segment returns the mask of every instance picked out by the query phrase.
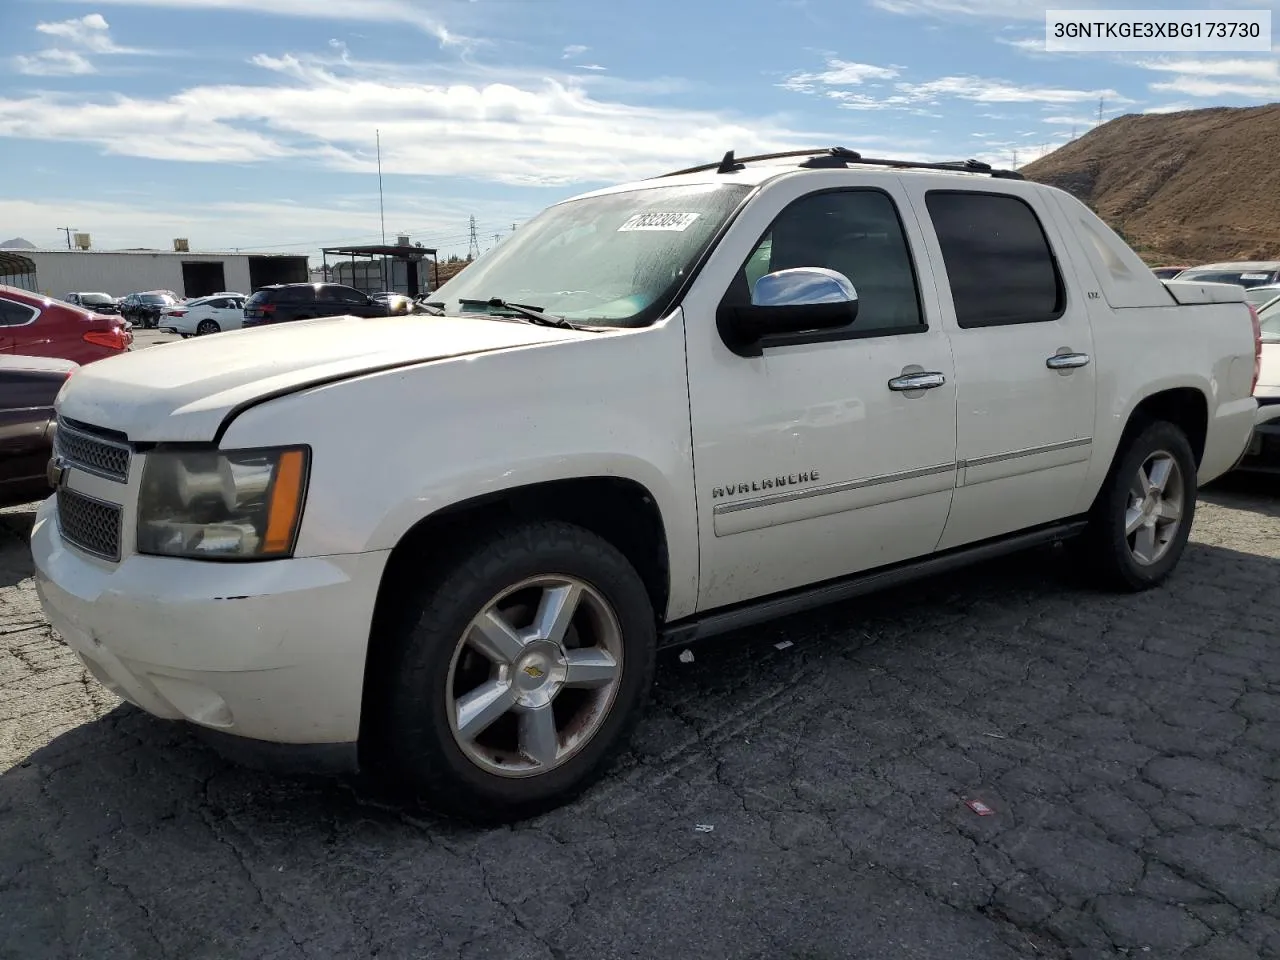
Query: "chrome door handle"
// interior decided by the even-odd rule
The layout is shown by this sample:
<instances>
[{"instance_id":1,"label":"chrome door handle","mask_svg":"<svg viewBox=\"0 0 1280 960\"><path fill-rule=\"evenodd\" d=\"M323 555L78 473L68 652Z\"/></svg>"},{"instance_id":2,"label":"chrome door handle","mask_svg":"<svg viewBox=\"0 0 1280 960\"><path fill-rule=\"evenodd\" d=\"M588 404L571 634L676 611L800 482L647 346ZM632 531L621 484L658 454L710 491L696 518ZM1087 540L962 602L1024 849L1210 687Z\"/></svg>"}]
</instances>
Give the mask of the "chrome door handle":
<instances>
[{"instance_id":1,"label":"chrome door handle","mask_svg":"<svg viewBox=\"0 0 1280 960\"><path fill-rule=\"evenodd\" d=\"M926 372L922 371L898 376L889 380L887 384L889 389L898 392L904 392L933 389L943 386L946 382L945 376L938 372Z\"/></svg>"},{"instance_id":2,"label":"chrome door handle","mask_svg":"<svg viewBox=\"0 0 1280 960\"><path fill-rule=\"evenodd\" d=\"M1086 366L1090 362L1090 358L1087 354L1079 353L1063 353L1049 357L1046 361L1046 366L1050 369L1058 370L1078 368Z\"/></svg>"}]
</instances>

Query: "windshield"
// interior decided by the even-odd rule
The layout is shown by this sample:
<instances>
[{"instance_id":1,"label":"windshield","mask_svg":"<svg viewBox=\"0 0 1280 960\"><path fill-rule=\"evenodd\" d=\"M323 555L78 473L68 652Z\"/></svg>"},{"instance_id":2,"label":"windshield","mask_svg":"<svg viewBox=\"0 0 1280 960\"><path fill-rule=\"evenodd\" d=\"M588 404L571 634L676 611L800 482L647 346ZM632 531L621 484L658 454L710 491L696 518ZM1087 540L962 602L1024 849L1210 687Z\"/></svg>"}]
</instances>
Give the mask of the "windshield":
<instances>
[{"instance_id":1,"label":"windshield","mask_svg":"<svg viewBox=\"0 0 1280 960\"><path fill-rule=\"evenodd\" d=\"M1267 342L1280 342L1280 297L1265 305L1259 313L1259 317L1263 340Z\"/></svg>"},{"instance_id":2,"label":"windshield","mask_svg":"<svg viewBox=\"0 0 1280 960\"><path fill-rule=\"evenodd\" d=\"M174 302L172 298L162 295L144 294L139 297L140 302L151 304L169 304Z\"/></svg>"},{"instance_id":3,"label":"windshield","mask_svg":"<svg viewBox=\"0 0 1280 960\"><path fill-rule=\"evenodd\" d=\"M750 191L750 186L709 184L644 188L569 201L550 207L521 227L492 251L441 286L430 302L441 304L447 314L506 311L465 301L502 300L533 307L579 322L601 326L634 327L647 325L659 317L720 228Z\"/></svg>"}]
</instances>

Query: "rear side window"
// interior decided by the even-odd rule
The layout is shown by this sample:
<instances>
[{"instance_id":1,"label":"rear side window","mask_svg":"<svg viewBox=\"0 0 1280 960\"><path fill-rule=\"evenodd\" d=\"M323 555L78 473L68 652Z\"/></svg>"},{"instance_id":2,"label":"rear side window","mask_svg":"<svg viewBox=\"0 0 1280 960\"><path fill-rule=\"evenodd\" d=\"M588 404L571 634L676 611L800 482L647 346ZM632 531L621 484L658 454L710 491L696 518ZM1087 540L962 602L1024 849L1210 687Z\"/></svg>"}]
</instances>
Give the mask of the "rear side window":
<instances>
[{"instance_id":1,"label":"rear side window","mask_svg":"<svg viewBox=\"0 0 1280 960\"><path fill-rule=\"evenodd\" d=\"M28 306L12 301L0 299L0 326L18 326L30 322L36 315L36 311Z\"/></svg>"},{"instance_id":2,"label":"rear side window","mask_svg":"<svg viewBox=\"0 0 1280 960\"><path fill-rule=\"evenodd\" d=\"M926 204L941 248L959 325L963 328L1050 321L1060 318L1065 308L1065 287L1041 223L1030 206L1017 197L1000 194L932 191L926 195Z\"/></svg>"},{"instance_id":3,"label":"rear side window","mask_svg":"<svg viewBox=\"0 0 1280 960\"><path fill-rule=\"evenodd\" d=\"M328 302L336 302L352 304L364 304L368 302L367 296L352 287L336 286L321 287L320 298Z\"/></svg>"},{"instance_id":4,"label":"rear side window","mask_svg":"<svg viewBox=\"0 0 1280 960\"><path fill-rule=\"evenodd\" d=\"M315 291L310 285L298 287L289 287L280 289L273 298L276 302L287 303L302 303L314 301Z\"/></svg>"}]
</instances>

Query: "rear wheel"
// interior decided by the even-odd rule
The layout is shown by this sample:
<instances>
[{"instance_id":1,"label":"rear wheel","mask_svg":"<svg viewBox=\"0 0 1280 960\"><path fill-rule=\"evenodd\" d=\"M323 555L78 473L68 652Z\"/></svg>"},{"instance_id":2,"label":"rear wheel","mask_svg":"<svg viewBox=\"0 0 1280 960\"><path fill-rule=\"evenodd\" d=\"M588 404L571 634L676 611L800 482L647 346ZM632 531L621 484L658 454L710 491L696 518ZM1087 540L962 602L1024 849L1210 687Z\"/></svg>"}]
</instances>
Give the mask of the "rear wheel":
<instances>
[{"instance_id":1,"label":"rear wheel","mask_svg":"<svg viewBox=\"0 0 1280 960\"><path fill-rule=\"evenodd\" d=\"M215 334L219 332L221 328L215 320L209 319L201 321L197 326L195 333L198 336Z\"/></svg>"},{"instance_id":2,"label":"rear wheel","mask_svg":"<svg viewBox=\"0 0 1280 960\"><path fill-rule=\"evenodd\" d=\"M1183 554L1194 518L1197 497L1196 460L1186 436L1175 424L1157 420L1130 433L1130 438L1105 483L1090 514L1088 529L1074 547L1087 572L1108 586L1126 591L1140 591L1159 585L1171 573Z\"/></svg>"},{"instance_id":3,"label":"rear wheel","mask_svg":"<svg viewBox=\"0 0 1280 960\"><path fill-rule=\"evenodd\" d=\"M567 802L599 778L632 729L651 684L656 648L656 625L648 594L633 566L610 544L582 528L559 522L537 522L490 534L473 542L449 568L422 585L379 663L365 702L378 713L371 746L380 772L440 811L479 821L512 821L535 814Z\"/></svg>"}]
</instances>

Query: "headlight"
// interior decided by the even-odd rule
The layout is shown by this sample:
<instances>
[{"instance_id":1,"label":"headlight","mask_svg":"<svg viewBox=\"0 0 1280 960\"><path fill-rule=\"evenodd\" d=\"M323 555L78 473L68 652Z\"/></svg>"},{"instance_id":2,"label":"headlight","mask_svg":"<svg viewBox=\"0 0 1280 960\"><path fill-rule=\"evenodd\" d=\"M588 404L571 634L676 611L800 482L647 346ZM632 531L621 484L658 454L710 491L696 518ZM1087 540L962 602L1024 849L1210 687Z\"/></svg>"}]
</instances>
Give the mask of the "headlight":
<instances>
[{"instance_id":1,"label":"headlight","mask_svg":"<svg viewBox=\"0 0 1280 960\"><path fill-rule=\"evenodd\" d=\"M309 447L293 447L228 451L165 451L162 447L147 455L140 493L136 549L143 554L203 559L249 560L288 557L292 552L302 511L309 466Z\"/></svg>"}]
</instances>

